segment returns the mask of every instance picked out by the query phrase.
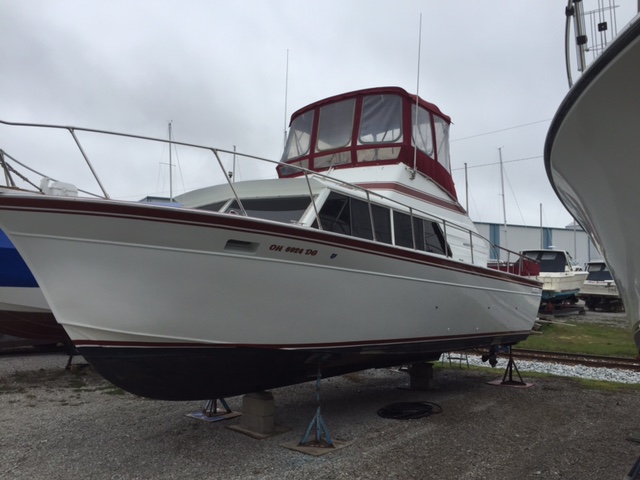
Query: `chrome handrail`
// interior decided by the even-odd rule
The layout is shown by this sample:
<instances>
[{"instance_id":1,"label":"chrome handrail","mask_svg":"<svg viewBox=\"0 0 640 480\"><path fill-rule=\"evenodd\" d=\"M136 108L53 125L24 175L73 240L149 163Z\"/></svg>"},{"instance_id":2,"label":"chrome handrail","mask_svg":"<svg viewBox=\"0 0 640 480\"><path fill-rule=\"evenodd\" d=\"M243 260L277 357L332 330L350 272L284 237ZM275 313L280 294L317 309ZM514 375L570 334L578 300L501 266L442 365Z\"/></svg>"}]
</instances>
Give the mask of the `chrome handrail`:
<instances>
[{"instance_id":1,"label":"chrome handrail","mask_svg":"<svg viewBox=\"0 0 640 480\"><path fill-rule=\"evenodd\" d=\"M493 243L485 237L474 231L438 216L421 210L362 187L294 164L287 164L287 168L292 168L305 176L318 225L322 230L313 191L309 179L309 175L362 192L368 203L370 214L373 239L376 240L371 195L388 202L400 206L408 212L411 218L413 248L416 249L413 219L416 211L422 217L436 222L441 226L444 237L445 247L445 256L450 256L450 252L448 240L449 230L457 230L463 234L468 234L470 239L470 248L471 260L473 264L475 246L474 237L486 243L490 252L492 248L516 255L522 261L521 255ZM0 124L15 127L42 128L64 130L69 132L103 194L103 198L110 198L98 175L75 133L80 132L122 137L149 141L198 149L212 152L224 176L243 215L247 215L246 211L230 177L226 173L224 166L220 157L220 153L228 154L248 159L257 160L275 165L282 165L281 161L276 161L262 157L214 147L173 140L105 130L61 125L18 122L5 121L0 119ZM54 179L33 169L2 151L4 155L30 171L43 177ZM78 191L91 196L99 197L101 196L78 188Z\"/></svg>"}]
</instances>

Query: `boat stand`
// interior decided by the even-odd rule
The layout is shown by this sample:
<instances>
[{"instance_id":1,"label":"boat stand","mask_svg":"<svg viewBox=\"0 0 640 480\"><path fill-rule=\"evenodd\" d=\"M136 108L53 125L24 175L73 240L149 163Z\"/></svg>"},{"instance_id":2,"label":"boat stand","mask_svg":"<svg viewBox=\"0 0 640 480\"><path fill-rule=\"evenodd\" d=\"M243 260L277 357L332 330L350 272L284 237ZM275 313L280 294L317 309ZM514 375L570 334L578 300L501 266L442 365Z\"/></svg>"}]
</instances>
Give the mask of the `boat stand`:
<instances>
[{"instance_id":1,"label":"boat stand","mask_svg":"<svg viewBox=\"0 0 640 480\"><path fill-rule=\"evenodd\" d=\"M321 362L319 362L318 367L316 383L316 397L317 405L316 412L305 433L299 443L300 446L308 446L330 448L334 448L334 445L328 430L321 414L320 387L321 383ZM313 441L309 441L309 435L313 429L315 433L315 437Z\"/></svg>"},{"instance_id":2,"label":"boat stand","mask_svg":"<svg viewBox=\"0 0 640 480\"><path fill-rule=\"evenodd\" d=\"M224 398L217 398L208 400L203 409L203 413L208 416L213 416L222 415L222 413L218 411L218 401L219 401L227 414L233 412L230 408Z\"/></svg>"},{"instance_id":3,"label":"boat stand","mask_svg":"<svg viewBox=\"0 0 640 480\"><path fill-rule=\"evenodd\" d=\"M508 346L509 358L502 380L495 380L487 383L494 385L517 387L524 388L529 387L534 385L531 383L524 382L520 373L514 360L511 346ZM519 380L515 380L513 375L514 368Z\"/></svg>"},{"instance_id":4,"label":"boat stand","mask_svg":"<svg viewBox=\"0 0 640 480\"><path fill-rule=\"evenodd\" d=\"M318 362L318 367L316 381L316 399L317 403L316 412L305 433L298 443L293 442L281 444L282 446L289 449L316 456L323 455L351 445L352 441L347 441L333 440L326 425L321 413L320 389L321 381L321 362L328 357L323 357ZM315 436L309 440L312 430Z\"/></svg>"},{"instance_id":5,"label":"boat stand","mask_svg":"<svg viewBox=\"0 0 640 480\"><path fill-rule=\"evenodd\" d=\"M234 418L241 415L241 413L232 411L223 397L208 400L202 410L186 414L189 417L209 422L215 422ZM218 402L220 402L224 411L218 410Z\"/></svg>"},{"instance_id":6,"label":"boat stand","mask_svg":"<svg viewBox=\"0 0 640 480\"><path fill-rule=\"evenodd\" d=\"M511 347L509 347L509 358L505 372L503 376L502 383L504 385L518 385L522 386L527 384L524 382L514 361ZM513 372L514 368L519 379L520 380L513 380ZM506 380L507 375L510 377Z\"/></svg>"},{"instance_id":7,"label":"boat stand","mask_svg":"<svg viewBox=\"0 0 640 480\"><path fill-rule=\"evenodd\" d=\"M639 480L640 478L640 456L636 461L631 469L625 478L627 480Z\"/></svg>"},{"instance_id":8,"label":"boat stand","mask_svg":"<svg viewBox=\"0 0 640 480\"><path fill-rule=\"evenodd\" d=\"M87 363L73 364L73 360L75 356L81 356L78 351L72 343L65 343L65 347L67 351L68 355L68 359L64 370L81 369L90 365Z\"/></svg>"}]
</instances>

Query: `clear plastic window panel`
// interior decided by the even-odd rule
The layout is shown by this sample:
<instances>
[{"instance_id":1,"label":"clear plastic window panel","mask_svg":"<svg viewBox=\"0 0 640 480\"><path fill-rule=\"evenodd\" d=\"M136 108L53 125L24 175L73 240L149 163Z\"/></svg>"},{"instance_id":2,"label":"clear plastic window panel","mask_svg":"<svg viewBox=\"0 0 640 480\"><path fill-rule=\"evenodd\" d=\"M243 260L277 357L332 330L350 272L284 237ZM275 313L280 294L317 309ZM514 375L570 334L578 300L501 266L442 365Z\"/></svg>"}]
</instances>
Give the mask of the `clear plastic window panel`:
<instances>
[{"instance_id":1,"label":"clear plastic window panel","mask_svg":"<svg viewBox=\"0 0 640 480\"><path fill-rule=\"evenodd\" d=\"M324 168L339 165L351 163L351 151L342 151L333 153L314 157L314 169Z\"/></svg>"},{"instance_id":2,"label":"clear plastic window panel","mask_svg":"<svg viewBox=\"0 0 640 480\"><path fill-rule=\"evenodd\" d=\"M291 126L288 136L283 156L283 160L293 159L309 153L311 133L313 125L314 113L315 112L311 111L303 114L295 119Z\"/></svg>"},{"instance_id":3,"label":"clear plastic window panel","mask_svg":"<svg viewBox=\"0 0 640 480\"><path fill-rule=\"evenodd\" d=\"M242 204L248 216L282 222L285 223L298 222L310 204L311 200L307 195L302 197L259 198L249 199L241 199ZM242 212L236 199L225 209L225 213L230 213L241 214Z\"/></svg>"},{"instance_id":4,"label":"clear plastic window panel","mask_svg":"<svg viewBox=\"0 0 640 480\"><path fill-rule=\"evenodd\" d=\"M318 136L316 150L318 152L346 147L350 145L352 136L355 105L355 99L349 99L337 103L326 105L320 109L319 117Z\"/></svg>"},{"instance_id":5,"label":"clear plastic window panel","mask_svg":"<svg viewBox=\"0 0 640 480\"><path fill-rule=\"evenodd\" d=\"M360 144L383 143L400 142L402 135L402 101L400 97L396 95L372 95L364 98L362 108L362 116L358 142Z\"/></svg>"},{"instance_id":6,"label":"clear plastic window panel","mask_svg":"<svg viewBox=\"0 0 640 480\"><path fill-rule=\"evenodd\" d=\"M433 139L431 125L431 116L429 112L421 107L417 107L417 117L416 114L416 105L412 105L412 120L413 124L412 133L412 139L413 145L426 154L431 157L434 157Z\"/></svg>"},{"instance_id":7,"label":"clear plastic window panel","mask_svg":"<svg viewBox=\"0 0 640 480\"><path fill-rule=\"evenodd\" d=\"M443 119L436 116L434 119L435 132L437 145L437 161L448 171L450 171L450 163L449 140L449 124Z\"/></svg>"},{"instance_id":8,"label":"clear plastic window panel","mask_svg":"<svg viewBox=\"0 0 640 480\"><path fill-rule=\"evenodd\" d=\"M218 212L228 201L229 200L225 200L223 201L214 203L200 207L197 209L204 210Z\"/></svg>"}]
</instances>

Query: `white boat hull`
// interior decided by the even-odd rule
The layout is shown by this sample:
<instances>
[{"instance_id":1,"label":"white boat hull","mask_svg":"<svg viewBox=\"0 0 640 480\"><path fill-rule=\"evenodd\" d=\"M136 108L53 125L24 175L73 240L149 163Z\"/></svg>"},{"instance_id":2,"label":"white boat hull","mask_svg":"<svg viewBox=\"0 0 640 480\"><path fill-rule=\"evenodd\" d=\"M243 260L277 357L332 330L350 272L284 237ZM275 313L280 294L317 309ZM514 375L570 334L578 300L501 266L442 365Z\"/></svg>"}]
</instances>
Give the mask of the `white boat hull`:
<instances>
[{"instance_id":1,"label":"white boat hull","mask_svg":"<svg viewBox=\"0 0 640 480\"><path fill-rule=\"evenodd\" d=\"M560 301L568 298L577 296L587 276L588 272L565 272L549 273L545 272L536 278L543 283L543 288L542 296L543 300L556 300Z\"/></svg>"},{"instance_id":2,"label":"white boat hull","mask_svg":"<svg viewBox=\"0 0 640 480\"><path fill-rule=\"evenodd\" d=\"M548 176L559 198L592 237L606 261L622 297L625 308L632 323L640 321L640 251L636 243L640 237L640 221L634 211L640 203L638 183L640 176L640 87L640 17L636 19L617 37L576 83L561 105L550 127L545 146L545 163Z\"/></svg>"},{"instance_id":3,"label":"white boat hull","mask_svg":"<svg viewBox=\"0 0 640 480\"><path fill-rule=\"evenodd\" d=\"M0 223L33 271L54 314L85 358L110 381L138 395L177 400L223 397L303 381L315 374L317 354L330 354L323 365L323 376L378 366L387 366L434 358L447 350L517 342L528 337L541 299L538 282L441 257L313 229L224 214L110 202L53 198L1 197Z\"/></svg>"}]
</instances>

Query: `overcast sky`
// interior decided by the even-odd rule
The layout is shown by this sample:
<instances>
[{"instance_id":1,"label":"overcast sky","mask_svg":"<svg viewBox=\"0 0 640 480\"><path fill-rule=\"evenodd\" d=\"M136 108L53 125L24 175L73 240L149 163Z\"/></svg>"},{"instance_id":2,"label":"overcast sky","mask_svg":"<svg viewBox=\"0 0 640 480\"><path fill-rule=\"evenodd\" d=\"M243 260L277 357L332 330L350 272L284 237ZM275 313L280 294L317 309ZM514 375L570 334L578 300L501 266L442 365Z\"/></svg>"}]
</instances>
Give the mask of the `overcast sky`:
<instances>
[{"instance_id":1,"label":"overcast sky","mask_svg":"<svg viewBox=\"0 0 640 480\"><path fill-rule=\"evenodd\" d=\"M543 164L543 146L549 123L568 89L564 58L565 1L463 0L366 0L172 1L0 0L0 119L7 121L62 124L166 138L171 120L174 140L219 147L277 160L281 155L285 122L293 111L324 97L362 88L395 85L415 93L418 87L418 44L420 48L419 95L451 116L452 162L460 202L466 205L464 163L468 165L469 209L473 221L503 222L499 161L500 150L504 164L507 223L540 225L540 204L544 226L564 226L573 221L550 188ZM168 152L159 145L143 159L80 138L95 150L88 153L112 197L136 199L151 191L167 194ZM69 135L34 137L35 132L0 126L0 149L60 180L79 181L71 165L80 166L77 153L64 150L73 142ZM174 193L219 181L211 156L179 154ZM636 0L618 0L617 29L621 30L635 14ZM245 179L275 175L244 164L238 168L237 178ZM596 0L585 0L586 11L597 8ZM418 42L422 14L422 40Z\"/></svg>"}]
</instances>

